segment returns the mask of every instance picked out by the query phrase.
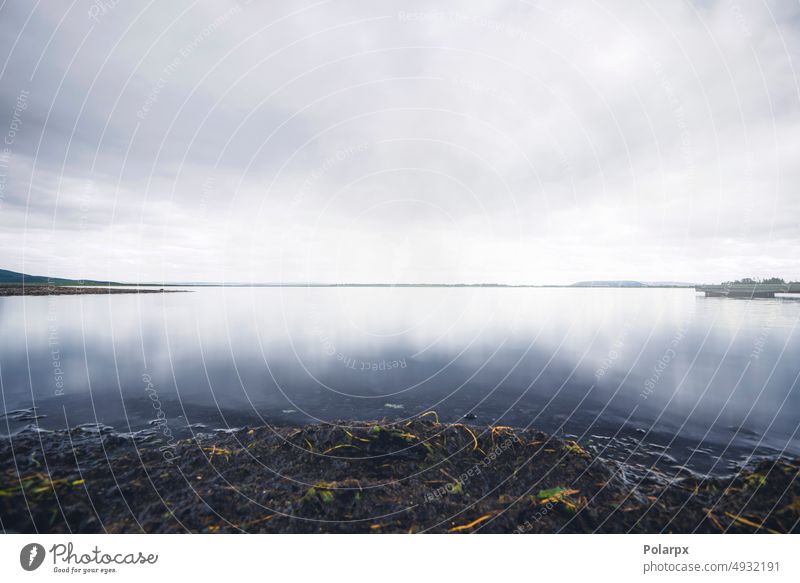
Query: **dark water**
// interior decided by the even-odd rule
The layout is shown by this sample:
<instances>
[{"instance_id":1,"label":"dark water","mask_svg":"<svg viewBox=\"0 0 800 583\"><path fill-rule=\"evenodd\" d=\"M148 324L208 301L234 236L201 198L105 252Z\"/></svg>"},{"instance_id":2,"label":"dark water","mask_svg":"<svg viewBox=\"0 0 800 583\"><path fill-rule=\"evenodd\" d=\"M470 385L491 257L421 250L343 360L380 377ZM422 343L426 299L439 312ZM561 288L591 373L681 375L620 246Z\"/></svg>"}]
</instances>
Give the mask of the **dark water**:
<instances>
[{"instance_id":1,"label":"dark water","mask_svg":"<svg viewBox=\"0 0 800 583\"><path fill-rule=\"evenodd\" d=\"M0 431L9 434L33 423L50 430L87 423L107 425L121 432L164 429L152 423L161 415L175 434L208 429L267 423L294 424L320 421L401 418L434 409L444 421L475 415L473 423L530 426L573 437L609 457L675 469L685 466L701 472L726 473L732 465L754 456L800 453L800 389L800 341L796 329L800 315L800 301L794 298L747 300L707 298L688 290L424 288L203 288L190 293L158 295L74 296L0 298L0 377L2 392Z\"/></svg>"}]
</instances>

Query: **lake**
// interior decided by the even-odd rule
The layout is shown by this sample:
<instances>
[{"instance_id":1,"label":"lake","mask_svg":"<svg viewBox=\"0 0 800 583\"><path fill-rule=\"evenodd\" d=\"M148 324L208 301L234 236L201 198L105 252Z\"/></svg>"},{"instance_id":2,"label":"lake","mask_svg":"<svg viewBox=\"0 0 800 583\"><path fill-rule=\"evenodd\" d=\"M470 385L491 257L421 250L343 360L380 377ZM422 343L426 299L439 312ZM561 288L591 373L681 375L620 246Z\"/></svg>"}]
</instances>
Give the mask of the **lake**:
<instances>
[{"instance_id":1,"label":"lake","mask_svg":"<svg viewBox=\"0 0 800 583\"><path fill-rule=\"evenodd\" d=\"M10 435L33 423L44 429L72 427L154 436L166 424L175 435L265 423L285 425L347 420L401 419L432 410L446 422L468 416L469 423L533 427L577 439L598 454L632 463L721 475L751 457L800 454L799 337L800 302L796 297L750 300L707 298L688 289L478 288L205 288L184 293L0 298L0 388L3 397L0 431Z\"/></svg>"}]
</instances>

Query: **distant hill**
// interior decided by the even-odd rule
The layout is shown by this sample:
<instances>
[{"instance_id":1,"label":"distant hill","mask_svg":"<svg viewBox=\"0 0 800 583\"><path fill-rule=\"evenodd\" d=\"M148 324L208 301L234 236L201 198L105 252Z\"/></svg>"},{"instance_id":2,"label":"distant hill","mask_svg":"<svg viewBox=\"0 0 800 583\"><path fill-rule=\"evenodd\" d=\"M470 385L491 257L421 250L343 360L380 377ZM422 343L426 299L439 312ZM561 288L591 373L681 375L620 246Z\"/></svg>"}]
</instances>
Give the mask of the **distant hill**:
<instances>
[{"instance_id":1,"label":"distant hill","mask_svg":"<svg viewBox=\"0 0 800 583\"><path fill-rule=\"evenodd\" d=\"M573 283L571 287L647 287L644 283L638 281L626 280L609 280L607 281L600 280L596 281L584 281Z\"/></svg>"},{"instance_id":2,"label":"distant hill","mask_svg":"<svg viewBox=\"0 0 800 583\"><path fill-rule=\"evenodd\" d=\"M610 287L631 288L675 287L693 287L695 284L684 282L644 282L632 280L596 280L592 281L584 281L573 283L570 287L602 287L606 288Z\"/></svg>"},{"instance_id":3,"label":"distant hill","mask_svg":"<svg viewBox=\"0 0 800 583\"><path fill-rule=\"evenodd\" d=\"M26 285L54 285L58 286L81 285L119 285L118 283L89 280L76 280L60 278L49 278L45 276L35 276L13 271L0 269L0 285L20 285L24 283Z\"/></svg>"},{"instance_id":4,"label":"distant hill","mask_svg":"<svg viewBox=\"0 0 800 583\"><path fill-rule=\"evenodd\" d=\"M669 281L660 281L658 282L645 282L647 286L654 287L689 287L693 288L696 284L691 282Z\"/></svg>"}]
</instances>

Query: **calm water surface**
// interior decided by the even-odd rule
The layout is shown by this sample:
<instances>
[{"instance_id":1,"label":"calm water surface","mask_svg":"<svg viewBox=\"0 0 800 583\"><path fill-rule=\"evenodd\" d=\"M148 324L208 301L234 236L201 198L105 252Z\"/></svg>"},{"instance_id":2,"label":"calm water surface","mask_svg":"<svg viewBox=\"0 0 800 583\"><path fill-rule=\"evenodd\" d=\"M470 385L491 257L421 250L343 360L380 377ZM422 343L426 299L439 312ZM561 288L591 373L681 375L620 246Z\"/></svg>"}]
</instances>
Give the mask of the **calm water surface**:
<instances>
[{"instance_id":1,"label":"calm water surface","mask_svg":"<svg viewBox=\"0 0 800 583\"><path fill-rule=\"evenodd\" d=\"M760 301L706 298L691 290L625 289L361 288L202 288L189 293L141 295L26 297L0 298L0 387L2 391L0 430L7 435L34 423L45 430L97 423L120 432L150 431L159 413L176 434L265 423L293 424L322 421L402 418L433 409L446 421L468 415L472 423L530 426L575 437L600 454L633 462L722 474L752 455L800 454L800 389L799 300L788 297Z\"/></svg>"}]
</instances>

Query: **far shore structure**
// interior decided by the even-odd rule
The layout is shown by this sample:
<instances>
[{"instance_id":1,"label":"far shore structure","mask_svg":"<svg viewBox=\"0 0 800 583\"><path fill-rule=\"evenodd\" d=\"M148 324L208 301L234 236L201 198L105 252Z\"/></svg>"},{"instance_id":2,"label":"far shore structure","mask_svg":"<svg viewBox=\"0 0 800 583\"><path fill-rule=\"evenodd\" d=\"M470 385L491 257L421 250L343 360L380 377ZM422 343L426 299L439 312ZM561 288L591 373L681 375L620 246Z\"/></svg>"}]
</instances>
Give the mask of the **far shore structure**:
<instances>
[{"instance_id":1,"label":"far shore structure","mask_svg":"<svg viewBox=\"0 0 800 583\"><path fill-rule=\"evenodd\" d=\"M709 297L757 298L773 298L776 294L787 293L800 293L800 283L730 283L732 284L710 285L695 286L696 291L703 292Z\"/></svg>"}]
</instances>

